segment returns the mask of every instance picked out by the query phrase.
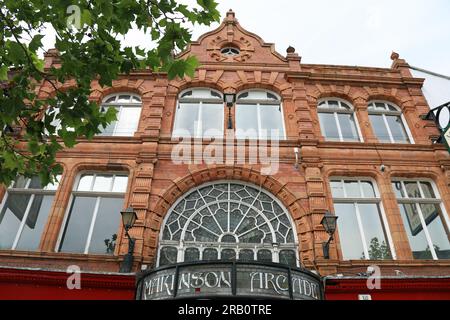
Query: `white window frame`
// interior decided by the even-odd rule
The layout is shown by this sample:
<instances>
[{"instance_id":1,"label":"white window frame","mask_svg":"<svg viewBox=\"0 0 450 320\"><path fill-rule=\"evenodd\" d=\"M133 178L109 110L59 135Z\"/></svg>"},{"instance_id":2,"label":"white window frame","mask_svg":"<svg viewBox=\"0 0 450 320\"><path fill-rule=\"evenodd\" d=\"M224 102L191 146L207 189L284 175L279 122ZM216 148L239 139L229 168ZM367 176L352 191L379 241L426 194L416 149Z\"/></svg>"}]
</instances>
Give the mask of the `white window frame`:
<instances>
[{"instance_id":1,"label":"white window frame","mask_svg":"<svg viewBox=\"0 0 450 320\"><path fill-rule=\"evenodd\" d=\"M117 120L115 121L115 125L113 131L111 135L104 135L103 132L98 134L97 137L124 137L133 136L135 132L139 129L139 124L142 113L142 100L140 96L136 94L127 92L120 92L122 93L117 93L106 96L103 100L101 105L101 109L105 109L105 113L108 108L114 108L118 110L117 115ZM121 136L117 134L117 127L120 122L121 116L123 109L130 108L136 108L139 107L141 111L139 116L138 123L137 127L132 135ZM129 102L118 102L120 96L130 96ZM114 97L115 97L115 102L105 102ZM134 98L138 99L141 102L134 102L133 99ZM101 129L105 130L106 128Z\"/></svg>"},{"instance_id":2,"label":"white window frame","mask_svg":"<svg viewBox=\"0 0 450 320\"><path fill-rule=\"evenodd\" d=\"M343 136L338 114L349 114L353 115L356 128L359 142L364 143L364 138L361 131L357 114L355 109L351 103L343 99L332 97L324 98L319 100L317 105L317 109L318 117L320 113L326 113L334 115L335 122L337 126L339 137L339 142L358 142L358 141L353 141L345 140ZM341 108L335 108L329 107L329 101L337 101L340 107L341 107L341 103L344 103L350 107L350 111L345 111L345 109ZM322 136L328 141L333 141L328 138L325 134L324 128L322 123L320 123L320 116L319 118L319 122L321 129ZM324 102L326 103L326 107L321 107L320 104Z\"/></svg>"},{"instance_id":3,"label":"white window frame","mask_svg":"<svg viewBox=\"0 0 450 320\"><path fill-rule=\"evenodd\" d=\"M369 121L370 119L370 115L382 115L383 120L390 139L390 143L407 144L415 144L413 137L405 118L403 113L399 107L391 102L379 100L373 100L368 103L368 107ZM393 137L391 129L387 120L387 115L400 116L402 123L402 125L406 133L407 137L409 141L405 143L406 142L399 142L395 141L394 137ZM380 103L385 105L385 110L371 109L371 104L375 105L376 103ZM393 111L389 110L388 105L394 107L398 111ZM372 122L370 120L371 124L372 126ZM382 142L384 141L379 141Z\"/></svg>"},{"instance_id":4,"label":"white window frame","mask_svg":"<svg viewBox=\"0 0 450 320\"><path fill-rule=\"evenodd\" d=\"M391 183L400 182L402 187L402 190L405 196L402 198L397 197L397 203L399 206L403 204L411 204L415 206L418 213L425 236L433 258L433 260L440 260L437 255L435 251L433 242L425 220L423 214L422 209L420 205L422 203L439 205L443 218L443 224L445 232L447 232L447 237L449 236L448 233L450 229L450 218L449 218L437 187L433 180L424 178L411 179L393 178ZM408 194L406 189L405 182L416 182L418 186L420 192L421 198L410 198ZM421 185L420 182L426 182L431 184L435 197L436 198L426 198ZM402 218L402 222L405 223L405 222Z\"/></svg>"},{"instance_id":5,"label":"white window frame","mask_svg":"<svg viewBox=\"0 0 450 320\"><path fill-rule=\"evenodd\" d=\"M219 180L212 182L203 184L188 191L175 202L171 207L163 220L161 230L159 237L159 247L157 253L157 266L160 265L161 250L166 247L176 248L178 253L176 263L183 263L185 250L189 248L197 248L200 252L200 260L203 260L203 252L206 248L218 250L218 258L220 261L222 249L234 249L238 260L240 250L249 249L253 251L255 261L257 261L257 252L260 250L271 250L274 264L279 262L279 252L283 250L290 250L295 252L296 264L298 266L300 262L299 251L299 243L294 222L286 207L273 195L260 187L249 183L235 180ZM235 243L220 243L222 242L212 243L192 242L163 240L163 231L172 212L185 197L192 193L209 186L217 184L236 184L250 187L266 195L276 202L284 211L291 225L294 239L294 243L284 244L279 244L275 245L266 243L262 244L247 244L239 242L239 240ZM196 214L195 212L186 223L187 226ZM184 231L180 238L183 239ZM247 207L250 204L246 203ZM210 204L217 202L210 202ZM227 233L226 231L222 236Z\"/></svg>"},{"instance_id":6,"label":"white window frame","mask_svg":"<svg viewBox=\"0 0 450 320\"><path fill-rule=\"evenodd\" d=\"M220 137L208 136L204 136L203 129L203 104L220 104L224 105L223 97L222 93L214 89L206 87L197 87L184 90L178 95L176 112L174 124L172 134L174 138L181 138L186 136L177 134L176 136L175 131L178 130L185 130L182 128L178 128L179 122L180 121L179 116L179 111L183 103L195 104L199 104L198 116L196 121L197 125L194 129L194 134L191 138L218 138ZM221 98L208 98L195 96L195 90L208 90L220 95ZM221 127L217 129L222 132L222 136L219 138L223 138L224 130L224 109L222 112L222 118ZM193 96L185 98L183 96L185 93L190 91L193 91Z\"/></svg>"},{"instance_id":7,"label":"white window frame","mask_svg":"<svg viewBox=\"0 0 450 320\"><path fill-rule=\"evenodd\" d=\"M377 204L380 211L382 227L391 252L392 260L397 260L397 257L391 232L378 187L376 181L370 177L352 177L334 176L329 178L330 190L331 190L331 181L340 181L343 188L344 198L336 198L331 194L333 201L333 205L336 203L354 204L358 226L364 250L365 260L370 260L369 251L366 240L361 218L361 213L358 204ZM358 198L348 197L345 186L345 181L358 182L361 196ZM371 181L375 194L375 198L366 197L363 191L361 181Z\"/></svg>"},{"instance_id":8,"label":"white window frame","mask_svg":"<svg viewBox=\"0 0 450 320\"><path fill-rule=\"evenodd\" d=\"M268 137L262 135L261 109L264 105L268 105L273 106L278 105L280 109L281 115L282 129L281 136L277 139L281 141L287 139L286 130L286 125L285 121L283 104L282 100L280 96L274 92L269 90L253 89L243 91L239 92L236 96L237 97L236 104L236 110L238 105L255 105L257 110L257 120L258 126L257 130L258 138L249 137L245 138L251 140L263 140L272 139L275 138L270 136ZM265 92L274 95L279 100L251 99L239 99L239 96L245 93L250 93L253 92ZM249 128L245 129L248 130ZM270 134L270 132L267 133Z\"/></svg>"},{"instance_id":9,"label":"white window frame","mask_svg":"<svg viewBox=\"0 0 450 320\"><path fill-rule=\"evenodd\" d=\"M55 196L59 188L59 182L62 176L59 176L59 181L55 184L57 185L56 189L52 189L48 186L46 186L42 189L28 189L31 182L31 178L27 178L26 184L24 188L14 188L15 181L12 182L10 186L6 191L5 195L0 205L0 213L4 208L8 198L10 194L29 194L30 196L24 215L21 221L12 245L11 249L7 250L16 250L19 241L21 236L27 219L32 205L36 196L36 195L49 196ZM47 220L50 216L50 211L47 218Z\"/></svg>"},{"instance_id":10,"label":"white window frame","mask_svg":"<svg viewBox=\"0 0 450 320\"><path fill-rule=\"evenodd\" d=\"M130 183L129 174L125 172L109 172L87 171L78 174L75 180L69 199L69 205L67 206L55 248L55 252L64 253L60 248L63 241L63 237L69 220L70 213L74 199L77 197L85 197L96 198L96 202L94 207L94 211L92 216L84 250L83 253L71 253L74 254L89 254L89 249L96 220L101 199L106 198L121 198L125 199L127 192L111 192L114 185L115 176L128 176L127 189L128 190ZM98 175L105 175L112 176L112 180L109 192L92 191L95 181L95 177ZM91 182L90 191L77 191L78 186L81 178L86 175L93 175L94 177ZM118 221L120 221L120 217L118 215ZM121 227L119 222L118 229ZM118 250L117 246L115 250Z\"/></svg>"}]
</instances>

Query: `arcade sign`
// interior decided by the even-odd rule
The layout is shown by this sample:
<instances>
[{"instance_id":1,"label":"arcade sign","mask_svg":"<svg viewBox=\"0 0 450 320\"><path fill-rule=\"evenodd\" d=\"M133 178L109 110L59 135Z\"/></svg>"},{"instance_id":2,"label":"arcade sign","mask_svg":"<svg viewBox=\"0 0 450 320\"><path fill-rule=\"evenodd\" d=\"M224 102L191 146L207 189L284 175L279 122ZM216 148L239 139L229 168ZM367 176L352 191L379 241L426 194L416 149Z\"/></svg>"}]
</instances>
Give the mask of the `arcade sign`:
<instances>
[{"instance_id":1,"label":"arcade sign","mask_svg":"<svg viewBox=\"0 0 450 320\"><path fill-rule=\"evenodd\" d=\"M219 261L215 262L208 262L186 263L164 267L138 275L136 298L138 300L200 299L228 298L259 299L316 300L323 300L323 290L320 277L307 270L289 267L285 265L270 263L264 264L252 262L229 261L231 262Z\"/></svg>"}]
</instances>

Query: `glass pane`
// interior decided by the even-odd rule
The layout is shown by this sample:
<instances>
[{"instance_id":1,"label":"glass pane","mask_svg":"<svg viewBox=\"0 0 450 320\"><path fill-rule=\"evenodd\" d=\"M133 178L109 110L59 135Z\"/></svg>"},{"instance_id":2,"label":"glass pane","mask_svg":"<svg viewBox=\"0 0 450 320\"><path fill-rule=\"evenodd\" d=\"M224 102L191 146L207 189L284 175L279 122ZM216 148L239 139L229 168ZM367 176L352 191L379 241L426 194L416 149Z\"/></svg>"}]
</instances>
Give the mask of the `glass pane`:
<instances>
[{"instance_id":1,"label":"glass pane","mask_svg":"<svg viewBox=\"0 0 450 320\"><path fill-rule=\"evenodd\" d=\"M35 189L39 190L43 189L42 185L41 184L41 180L39 176L34 176L33 178L32 176L28 189Z\"/></svg>"},{"instance_id":2,"label":"glass pane","mask_svg":"<svg viewBox=\"0 0 450 320\"><path fill-rule=\"evenodd\" d=\"M357 221L355 208L354 204L335 204L335 213L338 217L337 222L340 242L342 253L344 260L357 260L364 259L364 250L360 233Z\"/></svg>"},{"instance_id":3,"label":"glass pane","mask_svg":"<svg viewBox=\"0 0 450 320\"><path fill-rule=\"evenodd\" d=\"M218 260L218 251L216 249L208 248L203 251L203 260L208 261Z\"/></svg>"},{"instance_id":4,"label":"glass pane","mask_svg":"<svg viewBox=\"0 0 450 320\"><path fill-rule=\"evenodd\" d=\"M422 188L423 193L425 198L431 199L435 199L436 197L432 186L431 183L427 182L420 182L420 184Z\"/></svg>"},{"instance_id":5,"label":"glass pane","mask_svg":"<svg viewBox=\"0 0 450 320\"><path fill-rule=\"evenodd\" d=\"M232 249L225 249L221 251L221 260L224 260L228 261L232 260L236 260L236 252Z\"/></svg>"},{"instance_id":6,"label":"glass pane","mask_svg":"<svg viewBox=\"0 0 450 320\"><path fill-rule=\"evenodd\" d=\"M239 253L239 259L241 260L250 261L254 261L254 254L253 250L241 250Z\"/></svg>"},{"instance_id":7,"label":"glass pane","mask_svg":"<svg viewBox=\"0 0 450 320\"><path fill-rule=\"evenodd\" d=\"M365 238L367 247L369 252L369 258L372 260L385 260L392 259L392 257L389 246L387 242L381 220L379 209L377 204L358 204Z\"/></svg>"},{"instance_id":8,"label":"glass pane","mask_svg":"<svg viewBox=\"0 0 450 320\"><path fill-rule=\"evenodd\" d=\"M450 242L444 226L444 222L442 220L442 213L439 204L421 204L420 206L426 223L428 228L429 233L436 253L439 259L450 259Z\"/></svg>"},{"instance_id":9,"label":"glass pane","mask_svg":"<svg viewBox=\"0 0 450 320\"><path fill-rule=\"evenodd\" d=\"M110 175L96 175L93 188L93 191L102 192L110 192L112 185L112 176Z\"/></svg>"},{"instance_id":10,"label":"glass pane","mask_svg":"<svg viewBox=\"0 0 450 320\"><path fill-rule=\"evenodd\" d=\"M409 143L409 139L405 130L402 120L400 116L386 116L388 124L390 128L393 138L396 143Z\"/></svg>"},{"instance_id":11,"label":"glass pane","mask_svg":"<svg viewBox=\"0 0 450 320\"><path fill-rule=\"evenodd\" d=\"M87 239L94 211L95 205L97 199L89 197L75 197L73 201L63 238L60 248L60 252L84 253Z\"/></svg>"},{"instance_id":12,"label":"glass pane","mask_svg":"<svg viewBox=\"0 0 450 320\"><path fill-rule=\"evenodd\" d=\"M333 113L319 113L319 117L321 129L323 136L329 141L340 141L340 137L339 134L335 117Z\"/></svg>"},{"instance_id":13,"label":"glass pane","mask_svg":"<svg viewBox=\"0 0 450 320\"><path fill-rule=\"evenodd\" d=\"M346 181L344 182L346 193L348 198L361 198L361 194L359 182L357 181Z\"/></svg>"},{"instance_id":14,"label":"glass pane","mask_svg":"<svg viewBox=\"0 0 450 320\"><path fill-rule=\"evenodd\" d=\"M392 182L392 187L395 193L397 198L404 198L405 196L402 185L403 184L399 181L396 181Z\"/></svg>"},{"instance_id":15,"label":"glass pane","mask_svg":"<svg viewBox=\"0 0 450 320\"><path fill-rule=\"evenodd\" d=\"M386 110L386 107L384 103L375 103L376 109L379 110Z\"/></svg>"},{"instance_id":16,"label":"glass pane","mask_svg":"<svg viewBox=\"0 0 450 320\"><path fill-rule=\"evenodd\" d=\"M50 196L36 195L33 202L28 215L16 249L18 250L35 251L38 249L41 237L53 202L54 196Z\"/></svg>"},{"instance_id":17,"label":"glass pane","mask_svg":"<svg viewBox=\"0 0 450 320\"><path fill-rule=\"evenodd\" d=\"M420 190L417 182L404 182L407 193L410 198L421 198Z\"/></svg>"},{"instance_id":18,"label":"glass pane","mask_svg":"<svg viewBox=\"0 0 450 320\"><path fill-rule=\"evenodd\" d=\"M369 198L375 198L376 196L373 184L369 181L361 181L361 185L363 190L364 197Z\"/></svg>"},{"instance_id":19,"label":"glass pane","mask_svg":"<svg viewBox=\"0 0 450 320\"><path fill-rule=\"evenodd\" d=\"M246 139L244 138L257 139L258 137L258 126L257 109L257 105L236 105L236 137L239 139Z\"/></svg>"},{"instance_id":20,"label":"glass pane","mask_svg":"<svg viewBox=\"0 0 450 320\"><path fill-rule=\"evenodd\" d=\"M297 261L295 252L292 250L281 250L279 254L279 259L280 263L288 265L291 267L297 267Z\"/></svg>"},{"instance_id":21,"label":"glass pane","mask_svg":"<svg viewBox=\"0 0 450 320\"><path fill-rule=\"evenodd\" d=\"M28 181L28 178L26 178L22 176L18 176L15 181L13 187L14 188L20 189L24 189L25 188Z\"/></svg>"},{"instance_id":22,"label":"glass pane","mask_svg":"<svg viewBox=\"0 0 450 320\"><path fill-rule=\"evenodd\" d=\"M111 103L115 102L115 101L117 97L115 96L110 98L109 98L104 102L107 103Z\"/></svg>"},{"instance_id":23,"label":"glass pane","mask_svg":"<svg viewBox=\"0 0 450 320\"><path fill-rule=\"evenodd\" d=\"M136 96L132 96L132 103L140 103L141 101L141 99L140 98Z\"/></svg>"},{"instance_id":24,"label":"glass pane","mask_svg":"<svg viewBox=\"0 0 450 320\"><path fill-rule=\"evenodd\" d=\"M103 127L102 125L98 126L101 131L102 132L97 135L100 136L113 136L115 127L116 127L117 123L117 121L114 121L112 122L104 128ZM116 116L119 117L119 112L120 108L118 106L117 108L117 112ZM103 107L105 111L106 112L109 107ZM110 107L113 108L115 107Z\"/></svg>"},{"instance_id":25,"label":"glass pane","mask_svg":"<svg viewBox=\"0 0 450 320\"><path fill-rule=\"evenodd\" d=\"M128 177L126 176L115 176L114 183L113 187L112 192L118 192L125 193L127 189L128 179Z\"/></svg>"},{"instance_id":26,"label":"glass pane","mask_svg":"<svg viewBox=\"0 0 450 320\"><path fill-rule=\"evenodd\" d=\"M119 198L101 198L99 207L92 235L89 251L90 254L114 254L114 250L116 245L117 233L121 219L120 212L123 208L123 199Z\"/></svg>"},{"instance_id":27,"label":"glass pane","mask_svg":"<svg viewBox=\"0 0 450 320\"><path fill-rule=\"evenodd\" d=\"M160 254L159 265L162 266L169 265L177 263L177 256L178 252L177 248L171 247L165 247L161 249Z\"/></svg>"},{"instance_id":28,"label":"glass pane","mask_svg":"<svg viewBox=\"0 0 450 320\"><path fill-rule=\"evenodd\" d=\"M224 108L223 104L208 104L204 103L202 109L202 128L204 137L223 137L224 135L223 126L224 128Z\"/></svg>"},{"instance_id":29,"label":"glass pane","mask_svg":"<svg viewBox=\"0 0 450 320\"><path fill-rule=\"evenodd\" d=\"M133 136L136 131L137 131L141 112L141 107L123 107L120 114L120 118L117 124L115 129L114 136Z\"/></svg>"},{"instance_id":30,"label":"glass pane","mask_svg":"<svg viewBox=\"0 0 450 320\"><path fill-rule=\"evenodd\" d=\"M120 95L117 101L119 103L129 103L130 101L130 95Z\"/></svg>"},{"instance_id":31,"label":"glass pane","mask_svg":"<svg viewBox=\"0 0 450 320\"><path fill-rule=\"evenodd\" d=\"M369 115L370 121L374 132L379 141L382 142L390 143L391 141L389 134L387 129L382 115Z\"/></svg>"},{"instance_id":32,"label":"glass pane","mask_svg":"<svg viewBox=\"0 0 450 320\"><path fill-rule=\"evenodd\" d=\"M338 114L338 116L342 133L342 134L344 141L359 141L359 136L357 132L357 128L355 122L354 115L350 114Z\"/></svg>"},{"instance_id":33,"label":"glass pane","mask_svg":"<svg viewBox=\"0 0 450 320\"><path fill-rule=\"evenodd\" d=\"M337 101L331 100L327 102L329 103L328 104L329 108L339 108L339 102Z\"/></svg>"},{"instance_id":34,"label":"glass pane","mask_svg":"<svg viewBox=\"0 0 450 320\"><path fill-rule=\"evenodd\" d=\"M179 108L177 110L176 121L174 129L173 135L177 137L193 137L198 134L197 130L199 110L199 104L189 103L181 103Z\"/></svg>"},{"instance_id":35,"label":"glass pane","mask_svg":"<svg viewBox=\"0 0 450 320\"><path fill-rule=\"evenodd\" d=\"M83 175L80 179L78 186L77 191L91 191L91 188L93 180L93 175Z\"/></svg>"},{"instance_id":36,"label":"glass pane","mask_svg":"<svg viewBox=\"0 0 450 320\"><path fill-rule=\"evenodd\" d=\"M51 183L46 186L45 189L46 190L56 191L57 190L59 186L59 182L61 181L62 177L63 176L59 175L57 176L56 177L56 181L55 179L54 184L51 184Z\"/></svg>"},{"instance_id":37,"label":"glass pane","mask_svg":"<svg viewBox=\"0 0 450 320\"><path fill-rule=\"evenodd\" d=\"M0 249L11 249L14 241L21 222L23 218L31 196L24 194L9 194L5 204L0 214Z\"/></svg>"},{"instance_id":38,"label":"glass pane","mask_svg":"<svg viewBox=\"0 0 450 320\"><path fill-rule=\"evenodd\" d=\"M414 259L432 259L432 255L423 229L417 209L415 204L400 204L399 206L405 229L408 236L409 241L412 251Z\"/></svg>"},{"instance_id":39,"label":"glass pane","mask_svg":"<svg viewBox=\"0 0 450 320\"><path fill-rule=\"evenodd\" d=\"M333 198L343 198L345 197L344 192L343 185L342 181L331 181L331 189Z\"/></svg>"},{"instance_id":40,"label":"glass pane","mask_svg":"<svg viewBox=\"0 0 450 320\"><path fill-rule=\"evenodd\" d=\"M272 262L272 252L269 250L259 250L257 254L257 261L260 262Z\"/></svg>"},{"instance_id":41,"label":"glass pane","mask_svg":"<svg viewBox=\"0 0 450 320\"><path fill-rule=\"evenodd\" d=\"M200 253L198 249L196 248L188 248L185 250L184 261L185 262L196 262L200 260Z\"/></svg>"},{"instance_id":42,"label":"glass pane","mask_svg":"<svg viewBox=\"0 0 450 320\"><path fill-rule=\"evenodd\" d=\"M283 139L284 135L283 120L280 105L275 105L271 106L267 105L260 106L261 124L261 137L274 140L279 139Z\"/></svg>"}]
</instances>

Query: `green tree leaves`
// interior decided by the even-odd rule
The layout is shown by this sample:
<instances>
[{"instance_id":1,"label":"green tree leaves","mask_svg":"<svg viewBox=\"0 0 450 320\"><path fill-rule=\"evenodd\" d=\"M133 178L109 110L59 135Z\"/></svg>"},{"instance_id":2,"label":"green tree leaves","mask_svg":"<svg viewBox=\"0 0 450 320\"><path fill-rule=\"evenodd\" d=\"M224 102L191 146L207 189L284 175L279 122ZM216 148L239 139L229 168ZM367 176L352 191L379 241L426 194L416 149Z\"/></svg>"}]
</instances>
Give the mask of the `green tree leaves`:
<instances>
[{"instance_id":1,"label":"green tree leaves","mask_svg":"<svg viewBox=\"0 0 450 320\"><path fill-rule=\"evenodd\" d=\"M53 180L63 169L55 162L57 151L75 146L80 138L91 139L116 118L116 109L110 108L105 112L100 112L99 106L88 99L91 92L91 82L98 79L100 86L111 86L113 80L134 70L147 68L156 72L166 72L170 79L187 75L192 77L198 64L197 58L176 59L176 54L182 51L191 40L190 24L209 24L220 19L216 1L210 0L197 0L197 6L190 7L175 0L80 0L76 1L56 0L2 0L0 7L0 183L8 184L19 174L29 177L38 173L43 184ZM42 40L49 25L55 30L58 67L47 68L39 57L47 48L43 48ZM142 41L154 42L155 48L148 50L138 47L139 43L132 48L123 48L119 39L124 37L133 26L147 32L149 38ZM37 87L43 83L51 86L53 93L47 97L39 97ZM59 88L60 84L69 81L75 84L69 89L62 92ZM18 135L16 130L3 130L16 127L23 127L22 135ZM67 23L79 20L79 24Z\"/></svg>"}]
</instances>

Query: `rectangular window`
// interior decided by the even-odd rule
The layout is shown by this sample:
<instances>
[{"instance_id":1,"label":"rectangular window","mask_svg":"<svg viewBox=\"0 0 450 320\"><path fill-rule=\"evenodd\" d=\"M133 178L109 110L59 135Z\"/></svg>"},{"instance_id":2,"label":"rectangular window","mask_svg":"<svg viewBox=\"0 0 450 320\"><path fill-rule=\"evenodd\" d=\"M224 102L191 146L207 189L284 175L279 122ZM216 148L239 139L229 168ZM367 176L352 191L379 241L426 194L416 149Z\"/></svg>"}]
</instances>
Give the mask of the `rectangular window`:
<instances>
[{"instance_id":1,"label":"rectangular window","mask_svg":"<svg viewBox=\"0 0 450 320\"><path fill-rule=\"evenodd\" d=\"M401 215L413 254L414 259L450 259L450 244L448 226L446 225L444 209L438 194L431 182L427 181L396 180L392 182L392 186L397 197Z\"/></svg>"},{"instance_id":2,"label":"rectangular window","mask_svg":"<svg viewBox=\"0 0 450 320\"><path fill-rule=\"evenodd\" d=\"M335 213L338 218L337 222L340 242L344 260L386 260L393 259L391 248L389 244L381 206L381 200L372 182L368 180L332 179L330 183L334 202Z\"/></svg>"},{"instance_id":3,"label":"rectangular window","mask_svg":"<svg viewBox=\"0 0 450 320\"><path fill-rule=\"evenodd\" d=\"M281 105L257 104L248 103L248 104L241 103L236 105L236 137L239 139L251 139L274 140L280 140L285 139L284 122L281 110Z\"/></svg>"},{"instance_id":4,"label":"rectangular window","mask_svg":"<svg viewBox=\"0 0 450 320\"><path fill-rule=\"evenodd\" d=\"M29 251L34 251L38 250L41 237L48 218L58 184L42 187L39 177L34 177L30 179L22 177L18 177L9 189L6 196L6 200L0 211L0 249L7 249ZM56 180L60 180L59 176Z\"/></svg>"},{"instance_id":5,"label":"rectangular window","mask_svg":"<svg viewBox=\"0 0 450 320\"><path fill-rule=\"evenodd\" d=\"M80 178L73 192L73 199L70 208L59 248L59 252L112 255L114 252L117 236L117 231L121 220L120 212L123 208L124 195L128 180L128 176L117 174L84 174Z\"/></svg>"},{"instance_id":6,"label":"rectangular window","mask_svg":"<svg viewBox=\"0 0 450 320\"><path fill-rule=\"evenodd\" d=\"M184 103L180 103L176 115L175 125L173 133L173 137L189 137L193 138L212 137L216 137L220 138L223 137L224 131L224 109L223 104L217 103L207 103L205 102L189 103L182 102Z\"/></svg>"},{"instance_id":7,"label":"rectangular window","mask_svg":"<svg viewBox=\"0 0 450 320\"><path fill-rule=\"evenodd\" d=\"M134 136L135 132L137 131L141 112L141 106L111 106L111 108L116 108L117 112L117 120L109 124L106 128L100 127L102 132L97 136L113 136L130 137ZM109 107L104 107L105 113Z\"/></svg>"}]
</instances>

